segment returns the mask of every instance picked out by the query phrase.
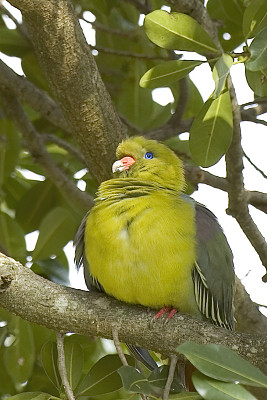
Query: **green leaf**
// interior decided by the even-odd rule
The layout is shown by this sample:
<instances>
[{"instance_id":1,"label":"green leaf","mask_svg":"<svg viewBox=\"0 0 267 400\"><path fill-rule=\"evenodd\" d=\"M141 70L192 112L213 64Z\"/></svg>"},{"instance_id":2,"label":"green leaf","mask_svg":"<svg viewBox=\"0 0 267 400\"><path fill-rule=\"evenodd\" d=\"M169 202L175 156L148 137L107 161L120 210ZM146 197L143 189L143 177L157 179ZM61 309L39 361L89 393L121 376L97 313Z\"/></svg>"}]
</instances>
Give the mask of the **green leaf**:
<instances>
[{"instance_id":1,"label":"green leaf","mask_svg":"<svg viewBox=\"0 0 267 400\"><path fill-rule=\"evenodd\" d=\"M49 180L45 180L37 183L27 191L17 204L16 209L16 217L19 223L23 226L24 230L28 233L38 229L41 222L44 216L55 206L56 200L56 190L54 185Z\"/></svg>"},{"instance_id":2,"label":"green leaf","mask_svg":"<svg viewBox=\"0 0 267 400\"><path fill-rule=\"evenodd\" d=\"M221 3L225 13L226 14L228 19L241 27L243 19L243 14L245 9L243 5L243 0L223 0Z\"/></svg>"},{"instance_id":3,"label":"green leaf","mask_svg":"<svg viewBox=\"0 0 267 400\"><path fill-rule=\"evenodd\" d=\"M0 188L13 170L14 170L18 160L20 148L20 138L17 130L12 122L6 119L0 119L0 163Z\"/></svg>"},{"instance_id":4,"label":"green leaf","mask_svg":"<svg viewBox=\"0 0 267 400\"><path fill-rule=\"evenodd\" d=\"M83 366L83 353L82 348L79 343L76 342L76 340L72 340L72 335L70 336L65 336L64 341L65 362L67 375L69 383L72 389L75 390L82 376Z\"/></svg>"},{"instance_id":5,"label":"green leaf","mask_svg":"<svg viewBox=\"0 0 267 400\"><path fill-rule=\"evenodd\" d=\"M22 175L19 171L15 170L10 177L7 178L3 186L3 190L5 193L5 198L6 202L10 209L15 209L18 203L27 190L29 190L31 186L31 181L29 181L25 178Z\"/></svg>"},{"instance_id":6,"label":"green leaf","mask_svg":"<svg viewBox=\"0 0 267 400\"><path fill-rule=\"evenodd\" d=\"M225 86L225 82L230 70L231 66L233 65L233 61L232 57L224 53L216 63L213 69L212 75L215 83L215 89L213 94L213 98L217 98L221 93Z\"/></svg>"},{"instance_id":7,"label":"green leaf","mask_svg":"<svg viewBox=\"0 0 267 400\"><path fill-rule=\"evenodd\" d=\"M148 395L150 395L153 393L153 389L149 382L147 378L133 367L131 366L124 366L118 369L118 371L121 377L123 383L123 387L128 391L131 392L140 393Z\"/></svg>"},{"instance_id":8,"label":"green leaf","mask_svg":"<svg viewBox=\"0 0 267 400\"><path fill-rule=\"evenodd\" d=\"M77 225L70 212L66 209L62 207L56 207L49 212L43 219L40 225L39 230L39 234L37 242L34 250L32 256L33 260L40 260L48 258L52 255L57 255L61 252L63 247L73 238L77 228Z\"/></svg>"},{"instance_id":9,"label":"green leaf","mask_svg":"<svg viewBox=\"0 0 267 400\"><path fill-rule=\"evenodd\" d=\"M15 339L13 343L8 347L4 347L4 361L5 367L13 382L17 390L21 390L21 386L24 382L28 380L32 373L35 359L35 348L34 343L33 336L30 323L18 317L14 316L13 317L9 326L9 332L13 335Z\"/></svg>"},{"instance_id":10,"label":"green leaf","mask_svg":"<svg viewBox=\"0 0 267 400\"><path fill-rule=\"evenodd\" d=\"M8 27L0 27L0 51L9 56L21 57L29 51L30 47L29 43L19 34L17 30L11 29L6 28Z\"/></svg>"},{"instance_id":11,"label":"green leaf","mask_svg":"<svg viewBox=\"0 0 267 400\"><path fill-rule=\"evenodd\" d=\"M187 342L178 346L176 350L180 353L184 354L189 361L201 372L209 377L227 382L235 382L237 381L242 384L259 387L267 387L267 377L258 369L225 346L213 344L201 345L191 342Z\"/></svg>"},{"instance_id":12,"label":"green leaf","mask_svg":"<svg viewBox=\"0 0 267 400\"><path fill-rule=\"evenodd\" d=\"M240 385L232 383L227 383L212 379L207 377L199 372L195 372L192 377L193 384L200 395L206 400L257 400L256 398Z\"/></svg>"},{"instance_id":13,"label":"green leaf","mask_svg":"<svg viewBox=\"0 0 267 400\"><path fill-rule=\"evenodd\" d=\"M52 341L49 341L43 345L41 352L41 358L43 367L48 377L58 390L60 390L61 384L61 380L58 369L58 356L56 343Z\"/></svg>"},{"instance_id":14,"label":"green leaf","mask_svg":"<svg viewBox=\"0 0 267 400\"><path fill-rule=\"evenodd\" d=\"M251 55L249 59L246 63L246 68L249 70L254 71L258 71L266 68L267 66L267 26L266 28L259 32L252 42L248 49Z\"/></svg>"},{"instance_id":15,"label":"green leaf","mask_svg":"<svg viewBox=\"0 0 267 400\"><path fill-rule=\"evenodd\" d=\"M232 111L230 98L228 90L215 99L210 99L206 102L193 122L190 132L190 138L189 142L190 146L190 150L194 161L203 167L208 167L216 163L225 153L227 151L232 139Z\"/></svg>"},{"instance_id":16,"label":"green leaf","mask_svg":"<svg viewBox=\"0 0 267 400\"><path fill-rule=\"evenodd\" d=\"M52 399L56 400L57 399L62 400L56 397L50 395L52 394L50 394L42 392L25 392L23 393L17 394L13 396L6 398L6 400L48 400Z\"/></svg>"},{"instance_id":17,"label":"green leaf","mask_svg":"<svg viewBox=\"0 0 267 400\"><path fill-rule=\"evenodd\" d=\"M173 13L169 14L168 12L161 10L156 10L146 16L144 26L149 39L156 44L161 47L174 50L178 50L193 51L204 55L211 53L220 53L213 41L205 30L191 17L187 15L179 13Z\"/></svg>"},{"instance_id":18,"label":"green leaf","mask_svg":"<svg viewBox=\"0 0 267 400\"><path fill-rule=\"evenodd\" d=\"M266 97L267 95L267 67L263 70L257 71L251 71L246 68L245 71L247 81L250 87L255 93L257 96L262 97Z\"/></svg>"},{"instance_id":19,"label":"green leaf","mask_svg":"<svg viewBox=\"0 0 267 400\"><path fill-rule=\"evenodd\" d=\"M63 249L56 258L50 258L43 260L39 260L33 263L31 267L32 271L37 274L56 283L66 285L70 285L69 278L69 268L68 261L65 254ZM64 264L66 260L67 264L65 266Z\"/></svg>"},{"instance_id":20,"label":"green leaf","mask_svg":"<svg viewBox=\"0 0 267 400\"><path fill-rule=\"evenodd\" d=\"M189 98L186 110L184 114L184 119L195 117L200 110L204 103L202 96L201 96L199 91L193 82L192 82L190 78L188 81L189 85Z\"/></svg>"},{"instance_id":21,"label":"green leaf","mask_svg":"<svg viewBox=\"0 0 267 400\"><path fill-rule=\"evenodd\" d=\"M253 0L248 6L245 10L243 20L243 33L246 38L250 38L254 36L267 26L267 4L266 0Z\"/></svg>"},{"instance_id":22,"label":"green leaf","mask_svg":"<svg viewBox=\"0 0 267 400\"><path fill-rule=\"evenodd\" d=\"M9 256L23 263L26 261L26 245L25 241L24 232L20 226L15 220L5 213L0 212L0 241L7 252Z\"/></svg>"},{"instance_id":23,"label":"green leaf","mask_svg":"<svg viewBox=\"0 0 267 400\"><path fill-rule=\"evenodd\" d=\"M113 392L119 390L122 386L121 378L117 370L122 366L121 361L117 355L107 355L102 358L94 365L78 387L75 392L75 397L86 396L95 396L99 395ZM128 361L133 359L130 357L126 357Z\"/></svg>"},{"instance_id":24,"label":"green leaf","mask_svg":"<svg viewBox=\"0 0 267 400\"><path fill-rule=\"evenodd\" d=\"M148 377L148 382L154 387L164 389L168 378L169 372L169 366L167 365L163 365L157 368L156 368L152 371ZM183 387L181 383L180 384L179 379L177 375L175 375L171 386L171 393L178 393L182 391L183 391Z\"/></svg>"},{"instance_id":25,"label":"green leaf","mask_svg":"<svg viewBox=\"0 0 267 400\"><path fill-rule=\"evenodd\" d=\"M172 61L168 61L160 64L152 68L143 75L140 81L140 86L145 88L145 87L153 89L159 87L169 86L172 83L188 75L194 68L202 63L202 61L177 60L176 60Z\"/></svg>"}]
</instances>

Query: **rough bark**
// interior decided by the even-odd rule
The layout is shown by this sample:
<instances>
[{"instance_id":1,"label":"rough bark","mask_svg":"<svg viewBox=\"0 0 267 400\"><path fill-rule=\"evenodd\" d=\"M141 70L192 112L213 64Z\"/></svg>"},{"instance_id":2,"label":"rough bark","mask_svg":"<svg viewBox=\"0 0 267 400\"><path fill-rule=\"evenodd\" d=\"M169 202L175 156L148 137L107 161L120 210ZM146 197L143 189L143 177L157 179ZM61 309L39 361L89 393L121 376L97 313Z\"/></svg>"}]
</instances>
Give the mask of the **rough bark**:
<instances>
[{"instance_id":1,"label":"rough bark","mask_svg":"<svg viewBox=\"0 0 267 400\"><path fill-rule=\"evenodd\" d=\"M133 306L116 300L103 294L91 293L66 287L49 281L35 274L29 269L5 255L0 255L0 305L15 314L27 320L49 328L61 333L70 332L112 338L112 330L116 328L121 341L130 343L151 349L164 354L173 355L177 346L186 341L194 341L198 343L216 343L226 345L260 368L263 372L267 373L267 337L263 334L255 334L232 332L192 318L186 315L178 314L164 327L160 321L150 328L150 322L155 314L153 310L149 312L143 306Z\"/></svg>"}]
</instances>

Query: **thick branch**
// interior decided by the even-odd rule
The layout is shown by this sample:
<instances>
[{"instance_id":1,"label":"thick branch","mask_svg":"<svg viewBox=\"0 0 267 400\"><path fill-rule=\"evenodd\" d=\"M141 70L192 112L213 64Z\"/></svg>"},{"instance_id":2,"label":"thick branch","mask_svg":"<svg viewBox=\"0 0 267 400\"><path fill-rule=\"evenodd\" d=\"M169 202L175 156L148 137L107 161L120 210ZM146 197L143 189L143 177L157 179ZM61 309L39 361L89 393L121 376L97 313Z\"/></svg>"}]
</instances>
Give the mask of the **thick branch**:
<instances>
[{"instance_id":1,"label":"thick branch","mask_svg":"<svg viewBox=\"0 0 267 400\"><path fill-rule=\"evenodd\" d=\"M93 56L87 44L70 0L48 0L44 2L37 0L12 0L9 2L22 11L23 19L36 52L37 58L61 109L72 130L75 134L80 145L91 173L100 181L110 176L108 167L114 160L115 148L125 135L124 129L116 113L99 73Z\"/></svg>"},{"instance_id":2,"label":"thick branch","mask_svg":"<svg viewBox=\"0 0 267 400\"><path fill-rule=\"evenodd\" d=\"M144 307L127 305L103 294L90 293L65 287L51 282L42 278L13 260L0 254L0 305L6 309L27 320L60 332L73 332L111 338L113 329L117 330L120 340L154 350L164 354L170 355L174 354L177 345L185 341L194 341L198 343L214 343L223 344L233 349L264 371L267 369L267 340L266 335L255 335L233 332L193 319L188 316L179 314L170 321L168 325L163 327L161 323L154 324L153 329L149 328L149 323L154 315L153 311L148 312Z\"/></svg>"},{"instance_id":3,"label":"thick branch","mask_svg":"<svg viewBox=\"0 0 267 400\"><path fill-rule=\"evenodd\" d=\"M45 148L44 142L41 137L27 117L17 99L8 93L2 93L2 95L7 112L10 117L21 132L23 136L28 149L34 161L38 163L43 168L46 175L66 196L66 198L70 198L74 204L78 203L86 210L93 205L93 199L88 193L80 191L75 184L65 172L59 168Z\"/></svg>"}]
</instances>

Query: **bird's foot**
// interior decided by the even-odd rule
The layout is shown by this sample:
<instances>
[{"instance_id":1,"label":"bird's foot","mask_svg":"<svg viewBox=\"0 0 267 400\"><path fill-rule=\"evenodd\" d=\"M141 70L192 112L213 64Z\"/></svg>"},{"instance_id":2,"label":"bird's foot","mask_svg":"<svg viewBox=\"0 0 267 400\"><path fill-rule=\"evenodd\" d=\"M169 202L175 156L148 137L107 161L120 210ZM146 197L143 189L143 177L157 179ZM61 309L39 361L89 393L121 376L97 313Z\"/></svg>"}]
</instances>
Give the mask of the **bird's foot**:
<instances>
[{"instance_id":1,"label":"bird's foot","mask_svg":"<svg viewBox=\"0 0 267 400\"><path fill-rule=\"evenodd\" d=\"M177 311L177 309L172 307L165 307L158 311L158 312L153 318L151 321L150 325L153 326L154 323L160 318L168 312L168 314L164 323L164 325L168 323L169 321Z\"/></svg>"}]
</instances>

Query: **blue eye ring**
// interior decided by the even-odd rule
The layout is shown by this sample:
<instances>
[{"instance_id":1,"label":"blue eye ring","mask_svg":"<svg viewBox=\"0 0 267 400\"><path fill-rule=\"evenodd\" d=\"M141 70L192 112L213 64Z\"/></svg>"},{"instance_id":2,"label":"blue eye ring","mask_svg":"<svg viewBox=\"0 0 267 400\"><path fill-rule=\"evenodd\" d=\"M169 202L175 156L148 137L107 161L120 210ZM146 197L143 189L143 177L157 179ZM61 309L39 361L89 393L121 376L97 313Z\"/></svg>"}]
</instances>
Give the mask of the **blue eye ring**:
<instances>
[{"instance_id":1,"label":"blue eye ring","mask_svg":"<svg viewBox=\"0 0 267 400\"><path fill-rule=\"evenodd\" d=\"M154 156L152 152L147 152L144 157L144 158L148 159L152 159Z\"/></svg>"}]
</instances>

